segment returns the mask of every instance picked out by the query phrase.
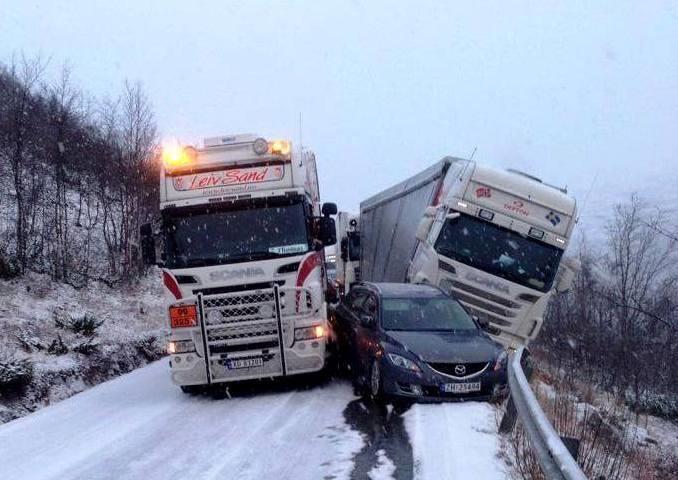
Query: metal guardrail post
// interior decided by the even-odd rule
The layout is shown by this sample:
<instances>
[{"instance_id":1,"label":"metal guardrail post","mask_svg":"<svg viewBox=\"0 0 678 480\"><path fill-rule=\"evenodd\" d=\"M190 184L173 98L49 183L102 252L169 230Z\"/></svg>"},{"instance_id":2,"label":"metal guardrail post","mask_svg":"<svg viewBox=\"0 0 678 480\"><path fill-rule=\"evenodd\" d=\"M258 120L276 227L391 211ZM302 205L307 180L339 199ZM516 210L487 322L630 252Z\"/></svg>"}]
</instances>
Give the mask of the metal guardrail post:
<instances>
[{"instance_id":1,"label":"metal guardrail post","mask_svg":"<svg viewBox=\"0 0 678 480\"><path fill-rule=\"evenodd\" d=\"M526 348L520 347L510 360L508 375L512 402L527 434L533 451L546 478L550 479L573 480L586 480L586 477L553 427L541 408L531 388L520 361Z\"/></svg>"}]
</instances>

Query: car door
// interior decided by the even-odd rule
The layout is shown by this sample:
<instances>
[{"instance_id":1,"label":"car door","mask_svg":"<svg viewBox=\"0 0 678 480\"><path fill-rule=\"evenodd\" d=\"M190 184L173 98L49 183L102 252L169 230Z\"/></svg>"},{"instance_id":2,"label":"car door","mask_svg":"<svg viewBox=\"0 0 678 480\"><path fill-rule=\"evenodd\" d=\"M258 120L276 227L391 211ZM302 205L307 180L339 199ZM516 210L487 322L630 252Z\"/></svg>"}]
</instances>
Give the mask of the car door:
<instances>
[{"instance_id":1,"label":"car door","mask_svg":"<svg viewBox=\"0 0 678 480\"><path fill-rule=\"evenodd\" d=\"M357 312L366 298L366 290L357 288L352 290L343 298L341 302L335 310L336 317L335 326L341 352L345 356L351 357L355 350L352 344L355 338L355 326L358 319Z\"/></svg>"},{"instance_id":2,"label":"car door","mask_svg":"<svg viewBox=\"0 0 678 480\"><path fill-rule=\"evenodd\" d=\"M371 365L379 346L377 324L378 326L378 298L375 293L369 292L360 307L355 332L356 358L359 363L359 371L364 375L370 371ZM372 320L369 322L364 322L368 318Z\"/></svg>"},{"instance_id":3,"label":"car door","mask_svg":"<svg viewBox=\"0 0 678 480\"><path fill-rule=\"evenodd\" d=\"M347 298L347 302L344 309L345 315L345 320L344 324L346 328L346 356L352 370L358 375L361 369L359 352L358 337L359 332L358 328L360 324L360 315L362 311L362 305L366 300L368 293L364 288L357 288L352 290Z\"/></svg>"}]
</instances>

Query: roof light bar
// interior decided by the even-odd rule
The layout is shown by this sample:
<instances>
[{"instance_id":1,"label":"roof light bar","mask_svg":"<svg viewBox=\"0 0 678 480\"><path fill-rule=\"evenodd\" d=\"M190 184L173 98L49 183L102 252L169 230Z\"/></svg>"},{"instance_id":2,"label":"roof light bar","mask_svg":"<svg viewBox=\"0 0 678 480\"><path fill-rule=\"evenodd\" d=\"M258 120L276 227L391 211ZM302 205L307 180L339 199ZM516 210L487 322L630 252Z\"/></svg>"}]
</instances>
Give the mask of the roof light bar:
<instances>
[{"instance_id":1,"label":"roof light bar","mask_svg":"<svg viewBox=\"0 0 678 480\"><path fill-rule=\"evenodd\" d=\"M167 170L184 167L196 163L197 159L197 150L190 146L182 147L178 141L174 140L170 140L163 143L161 154L163 164Z\"/></svg>"},{"instance_id":2,"label":"roof light bar","mask_svg":"<svg viewBox=\"0 0 678 480\"><path fill-rule=\"evenodd\" d=\"M267 141L263 138L257 138L253 143L253 148L254 152L258 155L262 155L268 152L268 150L269 146Z\"/></svg>"},{"instance_id":3,"label":"roof light bar","mask_svg":"<svg viewBox=\"0 0 678 480\"><path fill-rule=\"evenodd\" d=\"M269 149L271 154L288 155L291 150L291 145L289 141L283 140L275 140L268 143Z\"/></svg>"}]
</instances>

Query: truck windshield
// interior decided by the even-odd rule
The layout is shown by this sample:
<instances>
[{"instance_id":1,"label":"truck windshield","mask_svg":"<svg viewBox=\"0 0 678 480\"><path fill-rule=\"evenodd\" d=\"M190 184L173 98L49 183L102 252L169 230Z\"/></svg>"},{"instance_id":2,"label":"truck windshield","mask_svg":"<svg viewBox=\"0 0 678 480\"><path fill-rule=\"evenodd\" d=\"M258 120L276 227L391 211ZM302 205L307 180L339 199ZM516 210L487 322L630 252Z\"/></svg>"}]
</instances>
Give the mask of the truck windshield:
<instances>
[{"instance_id":1,"label":"truck windshield","mask_svg":"<svg viewBox=\"0 0 678 480\"><path fill-rule=\"evenodd\" d=\"M512 231L463 214L459 218L447 219L435 244L436 251L440 254L478 269L524 286L544 292L550 290L554 280L562 254L562 250L544 243L531 239Z\"/></svg>"},{"instance_id":2,"label":"truck windshield","mask_svg":"<svg viewBox=\"0 0 678 480\"><path fill-rule=\"evenodd\" d=\"M300 200L288 199L273 200L269 199L236 204L227 208L210 205L197 208L175 209L164 214L166 263L167 268L185 268L275 258L283 256L298 255L309 251L311 244L304 203Z\"/></svg>"}]
</instances>

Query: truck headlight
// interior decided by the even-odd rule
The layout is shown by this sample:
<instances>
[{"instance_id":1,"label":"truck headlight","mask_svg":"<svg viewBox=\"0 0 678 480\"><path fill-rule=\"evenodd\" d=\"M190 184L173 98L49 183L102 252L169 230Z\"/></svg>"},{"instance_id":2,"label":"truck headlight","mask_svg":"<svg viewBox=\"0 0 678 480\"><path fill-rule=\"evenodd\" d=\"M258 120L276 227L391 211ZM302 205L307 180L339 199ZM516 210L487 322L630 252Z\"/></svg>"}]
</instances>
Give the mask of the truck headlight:
<instances>
[{"instance_id":1,"label":"truck headlight","mask_svg":"<svg viewBox=\"0 0 678 480\"><path fill-rule=\"evenodd\" d=\"M315 325L313 326L299 328L295 329L295 341L309 340L313 339L317 339L321 338L325 336L325 328L321 325Z\"/></svg>"},{"instance_id":2,"label":"truck headlight","mask_svg":"<svg viewBox=\"0 0 678 480\"><path fill-rule=\"evenodd\" d=\"M399 355L391 353L388 353L388 357L393 364L399 367L413 372L419 373L422 371L417 364L411 360Z\"/></svg>"},{"instance_id":3,"label":"truck headlight","mask_svg":"<svg viewBox=\"0 0 678 480\"><path fill-rule=\"evenodd\" d=\"M193 340L178 340L174 341L169 341L167 348L167 352L170 354L179 354L184 353L195 352L195 346Z\"/></svg>"}]
</instances>

